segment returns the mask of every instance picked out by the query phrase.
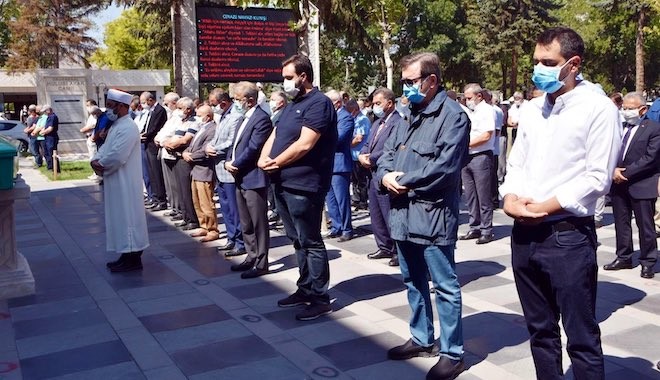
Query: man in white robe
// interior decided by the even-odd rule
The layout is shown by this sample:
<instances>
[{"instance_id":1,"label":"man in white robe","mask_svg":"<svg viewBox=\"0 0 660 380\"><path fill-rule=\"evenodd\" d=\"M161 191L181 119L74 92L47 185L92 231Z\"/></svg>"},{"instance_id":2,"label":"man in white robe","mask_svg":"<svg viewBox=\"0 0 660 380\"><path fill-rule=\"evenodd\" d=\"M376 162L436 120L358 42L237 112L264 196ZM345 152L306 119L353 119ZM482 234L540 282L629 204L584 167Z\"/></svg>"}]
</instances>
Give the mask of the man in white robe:
<instances>
[{"instance_id":1,"label":"man in white robe","mask_svg":"<svg viewBox=\"0 0 660 380\"><path fill-rule=\"evenodd\" d=\"M140 135L135 123L128 114L129 108L132 98L130 94L112 89L108 93L106 104L110 118L116 117L107 135L105 143L98 151L91 161L91 165L97 175L102 175L104 179L104 194L107 250L121 253L121 257L115 261L107 263L107 267L113 272L124 272L142 269L141 255L143 250L149 246L146 218L143 205L142 182L142 169L140 145Z\"/></svg>"}]
</instances>

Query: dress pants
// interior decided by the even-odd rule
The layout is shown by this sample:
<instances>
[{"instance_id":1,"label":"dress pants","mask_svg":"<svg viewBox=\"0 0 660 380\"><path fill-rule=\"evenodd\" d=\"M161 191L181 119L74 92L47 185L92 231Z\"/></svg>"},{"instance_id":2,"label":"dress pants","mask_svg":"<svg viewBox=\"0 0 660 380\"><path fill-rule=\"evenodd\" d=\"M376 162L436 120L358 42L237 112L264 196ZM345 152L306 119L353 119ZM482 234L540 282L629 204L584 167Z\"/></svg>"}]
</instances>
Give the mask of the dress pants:
<instances>
[{"instance_id":1,"label":"dress pants","mask_svg":"<svg viewBox=\"0 0 660 380\"><path fill-rule=\"evenodd\" d=\"M369 209L371 221L371 227L378 249L384 252L395 253L394 241L391 238L389 223L390 200L388 194L382 194L378 193L377 185L377 181L370 179L368 187L369 195Z\"/></svg>"},{"instance_id":2,"label":"dress pants","mask_svg":"<svg viewBox=\"0 0 660 380\"><path fill-rule=\"evenodd\" d=\"M358 206L363 207L367 205L368 199L368 184L369 170L365 168L357 161L353 161L353 170L351 174L352 194L352 203Z\"/></svg>"},{"instance_id":3,"label":"dress pants","mask_svg":"<svg viewBox=\"0 0 660 380\"><path fill-rule=\"evenodd\" d=\"M592 220L574 230L558 231L546 222L536 226L525 226L515 223L512 232L512 263L515 281L530 337L531 350L536 369L537 380L556 380L563 379L561 338L559 323L560 316L568 339L567 350L570 358L575 379L604 379L603 355L601 347L600 330L595 316L597 283L596 240L595 228Z\"/></svg>"},{"instance_id":4,"label":"dress pants","mask_svg":"<svg viewBox=\"0 0 660 380\"><path fill-rule=\"evenodd\" d=\"M256 189L242 189L237 186L236 193L237 203L242 235L249 260L254 260L256 268L262 270L268 269L269 233L269 225L267 215L268 208L267 203L268 189L267 187Z\"/></svg>"},{"instance_id":5,"label":"dress pants","mask_svg":"<svg viewBox=\"0 0 660 380\"><path fill-rule=\"evenodd\" d=\"M613 214L615 221L616 243L616 254L619 259L624 260L631 260L633 252L633 245L631 219L633 212L639 233L640 251L639 262L645 266L654 266L657 261L658 254L657 245L657 238L654 223L654 211L656 199L632 199L625 189L620 189L618 187L611 192L611 199Z\"/></svg>"},{"instance_id":6,"label":"dress pants","mask_svg":"<svg viewBox=\"0 0 660 380\"><path fill-rule=\"evenodd\" d=\"M330 304L328 292L330 273L327 251L321 236L321 215L323 207L324 194L317 192L309 192L286 188L277 183L274 189L277 210L281 217L287 236L292 240L296 255L299 268L299 277L297 284L299 292L309 297L314 304Z\"/></svg>"},{"instance_id":7,"label":"dress pants","mask_svg":"<svg viewBox=\"0 0 660 380\"><path fill-rule=\"evenodd\" d=\"M162 168L160 159L158 158L158 154L153 152L147 148L145 153L147 159L149 180L151 187L152 195L152 199L159 204L166 205L167 201L167 195L165 187Z\"/></svg>"},{"instance_id":8,"label":"dress pants","mask_svg":"<svg viewBox=\"0 0 660 380\"><path fill-rule=\"evenodd\" d=\"M219 182L217 188L221 212L222 214L228 241L235 243L236 247L241 249L244 248L244 244L240 224L239 214L236 196L236 187L234 183Z\"/></svg>"},{"instance_id":9,"label":"dress pants","mask_svg":"<svg viewBox=\"0 0 660 380\"><path fill-rule=\"evenodd\" d=\"M192 197L191 183L192 181L190 172L192 168L190 164L181 158L179 158L174 166L175 183L177 181L177 189L180 193L181 209L183 216L183 221L194 224L199 224L196 212L193 204Z\"/></svg>"},{"instance_id":10,"label":"dress pants","mask_svg":"<svg viewBox=\"0 0 660 380\"><path fill-rule=\"evenodd\" d=\"M492 150L471 155L465 167L462 169L461 176L464 189L464 193L469 212L469 225L470 231L481 231L481 236L486 236L492 234L493 201L492 203L492 174L491 170L492 160Z\"/></svg>"},{"instance_id":11,"label":"dress pants","mask_svg":"<svg viewBox=\"0 0 660 380\"><path fill-rule=\"evenodd\" d=\"M215 208L215 204L213 200L214 189L214 185L213 181L199 181L193 180L191 186L192 195L194 207L199 221L200 227L207 232L207 236L218 237L219 235L217 217L217 213Z\"/></svg>"},{"instance_id":12,"label":"dress pants","mask_svg":"<svg viewBox=\"0 0 660 380\"><path fill-rule=\"evenodd\" d=\"M161 165L163 173L163 177L166 191L169 196L170 207L175 211L181 212L182 208L181 209L180 193L178 190L178 183L175 176L174 172L174 168L176 164L176 160L166 159L162 158L161 161Z\"/></svg>"},{"instance_id":13,"label":"dress pants","mask_svg":"<svg viewBox=\"0 0 660 380\"><path fill-rule=\"evenodd\" d=\"M499 153L498 158L497 171L498 185L504 182L504 180L506 173L507 149L508 139L506 135L506 129L504 134L499 137Z\"/></svg>"},{"instance_id":14,"label":"dress pants","mask_svg":"<svg viewBox=\"0 0 660 380\"><path fill-rule=\"evenodd\" d=\"M153 200L153 196L149 172L149 167L145 145L141 143L140 145L141 151L142 175L144 184L147 194L148 199Z\"/></svg>"},{"instance_id":15,"label":"dress pants","mask_svg":"<svg viewBox=\"0 0 660 380\"><path fill-rule=\"evenodd\" d=\"M326 196L326 202L328 209L328 214L331 221L331 231L343 235L350 234L353 232L350 196L350 173L336 173L332 175L331 183L331 187Z\"/></svg>"}]
</instances>

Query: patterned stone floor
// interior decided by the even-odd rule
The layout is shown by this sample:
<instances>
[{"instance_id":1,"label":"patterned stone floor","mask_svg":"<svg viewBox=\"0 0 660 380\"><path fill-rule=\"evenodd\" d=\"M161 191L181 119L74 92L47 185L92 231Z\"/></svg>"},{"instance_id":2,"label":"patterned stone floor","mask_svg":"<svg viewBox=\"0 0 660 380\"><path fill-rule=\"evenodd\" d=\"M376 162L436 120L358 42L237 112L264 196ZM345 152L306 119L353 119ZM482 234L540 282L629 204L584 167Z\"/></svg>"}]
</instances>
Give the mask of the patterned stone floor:
<instances>
[{"instance_id":1,"label":"patterned stone floor","mask_svg":"<svg viewBox=\"0 0 660 380\"><path fill-rule=\"evenodd\" d=\"M231 263L215 253L218 242L202 244L175 228L160 212L147 214L151 244L144 257L145 269L140 273L110 274L103 265L110 257L105 251L103 206L101 188L88 181L51 184L33 170L27 158L21 162L21 172L33 191L31 200L16 204L17 239L20 251L28 260L36 278L37 294L0 302L0 379L297 379L422 379L436 360L419 358L401 362L386 360L386 350L409 338L407 323L409 312L398 269L388 267L385 261L369 261L365 255L376 248L369 230L368 216L363 212L354 215L359 237L348 242L326 241L330 256L333 313L312 322L296 322L294 309L278 309L275 301L296 289L297 267L288 240L274 230L271 242L271 275L245 281L228 269ZM459 242L456 253L457 269L463 292L463 316L467 370L459 379L534 379L534 369L528 345L528 337L512 277L509 246L510 220L498 210L495 216L496 242L480 247L472 241ZM653 368L660 357L660 281L640 279L639 269L599 274L598 317L601 324L608 379L660 379L660 373ZM599 232L598 262L602 265L614 258L614 233L610 214ZM569 359L565 356L566 379L572 379Z\"/></svg>"}]
</instances>

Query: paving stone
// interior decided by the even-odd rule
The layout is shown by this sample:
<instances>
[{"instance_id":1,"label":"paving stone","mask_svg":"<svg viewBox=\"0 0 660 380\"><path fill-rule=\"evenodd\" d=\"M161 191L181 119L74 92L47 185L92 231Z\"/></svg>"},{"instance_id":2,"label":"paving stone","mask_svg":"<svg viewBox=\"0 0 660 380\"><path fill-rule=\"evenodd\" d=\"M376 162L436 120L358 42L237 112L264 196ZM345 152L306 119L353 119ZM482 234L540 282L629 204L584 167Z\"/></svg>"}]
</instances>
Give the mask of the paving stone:
<instances>
[{"instance_id":1,"label":"paving stone","mask_svg":"<svg viewBox=\"0 0 660 380\"><path fill-rule=\"evenodd\" d=\"M69 330L59 331L43 335L35 336L17 340L16 344L20 359L39 356L63 350L72 349L84 346L89 345L116 340L117 336L109 324L97 324Z\"/></svg>"},{"instance_id":2,"label":"paving stone","mask_svg":"<svg viewBox=\"0 0 660 380\"><path fill-rule=\"evenodd\" d=\"M189 308L203 306L211 304L209 299L197 293L192 293L163 298L139 301L128 304L136 316L140 317L150 315L164 313L172 311L188 309Z\"/></svg>"},{"instance_id":3,"label":"paving stone","mask_svg":"<svg viewBox=\"0 0 660 380\"><path fill-rule=\"evenodd\" d=\"M296 367L289 361L281 357L275 357L256 362L224 368L190 376L190 380L206 380L227 379L244 380L255 379L282 380L299 380L308 378L301 370Z\"/></svg>"},{"instance_id":4,"label":"paving stone","mask_svg":"<svg viewBox=\"0 0 660 380\"><path fill-rule=\"evenodd\" d=\"M139 318L143 325L152 333L171 330L200 325L225 320L231 318L228 314L215 305L209 305L200 307L174 311L160 314L149 315Z\"/></svg>"},{"instance_id":5,"label":"paving stone","mask_svg":"<svg viewBox=\"0 0 660 380\"><path fill-rule=\"evenodd\" d=\"M170 353L186 349L190 349L209 344L236 338L251 336L251 332L244 327L238 322L233 319L193 326L185 328L155 333L154 335L164 349Z\"/></svg>"},{"instance_id":6,"label":"paving stone","mask_svg":"<svg viewBox=\"0 0 660 380\"><path fill-rule=\"evenodd\" d=\"M389 332L379 334L350 340L316 348L314 351L325 357L342 371L353 369L370 365L387 360L387 350L405 342L401 338Z\"/></svg>"},{"instance_id":7,"label":"paving stone","mask_svg":"<svg viewBox=\"0 0 660 380\"><path fill-rule=\"evenodd\" d=\"M93 299L87 296L55 301L24 306L12 307L10 310L11 316L13 321L17 321L33 319L37 319L43 317L52 317L85 309L96 308L97 306Z\"/></svg>"},{"instance_id":8,"label":"paving stone","mask_svg":"<svg viewBox=\"0 0 660 380\"><path fill-rule=\"evenodd\" d=\"M134 380L145 379L145 377L134 362L130 361L88 370L50 378L50 380L85 380L92 379L115 380Z\"/></svg>"},{"instance_id":9,"label":"paving stone","mask_svg":"<svg viewBox=\"0 0 660 380\"><path fill-rule=\"evenodd\" d=\"M56 317L48 317L30 320L14 322L15 338L20 339L52 333L80 328L89 326L102 324L106 322L105 315L98 309L84 309L79 311L71 313L59 315Z\"/></svg>"},{"instance_id":10,"label":"paving stone","mask_svg":"<svg viewBox=\"0 0 660 380\"><path fill-rule=\"evenodd\" d=\"M168 297L183 294L193 293L196 290L191 286L184 282L178 282L168 284L139 287L118 290L117 293L124 301L128 303L151 299Z\"/></svg>"}]
</instances>

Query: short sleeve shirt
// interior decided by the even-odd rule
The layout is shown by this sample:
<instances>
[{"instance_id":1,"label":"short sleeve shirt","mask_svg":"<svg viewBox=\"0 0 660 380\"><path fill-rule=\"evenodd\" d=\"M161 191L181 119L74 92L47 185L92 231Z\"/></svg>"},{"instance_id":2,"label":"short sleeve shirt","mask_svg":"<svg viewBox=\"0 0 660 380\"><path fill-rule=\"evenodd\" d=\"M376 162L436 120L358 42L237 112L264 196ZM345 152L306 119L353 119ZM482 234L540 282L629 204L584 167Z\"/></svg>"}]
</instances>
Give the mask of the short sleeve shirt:
<instances>
[{"instance_id":1,"label":"short sleeve shirt","mask_svg":"<svg viewBox=\"0 0 660 380\"><path fill-rule=\"evenodd\" d=\"M335 150L337 142L337 115L330 99L320 92L317 88L313 88L310 92L292 101L284 108L278 121L270 157L275 158L299 139L303 126L320 133L320 137L312 149L299 159L272 175L272 183L278 183L287 188L311 192L325 191L330 187Z\"/></svg>"},{"instance_id":2,"label":"short sleeve shirt","mask_svg":"<svg viewBox=\"0 0 660 380\"><path fill-rule=\"evenodd\" d=\"M57 136L57 134L59 126L59 120L56 114L52 113L51 114L47 116L46 125L45 123L45 128L51 127L53 128L51 132L49 133L53 136Z\"/></svg>"},{"instance_id":3,"label":"short sleeve shirt","mask_svg":"<svg viewBox=\"0 0 660 380\"><path fill-rule=\"evenodd\" d=\"M352 160L357 161L359 154L363 146L366 145L370 131L371 125L369 118L360 112L355 118L355 126L353 134L353 138L358 135L362 135L363 137L362 141L356 145L351 147Z\"/></svg>"}]
</instances>

